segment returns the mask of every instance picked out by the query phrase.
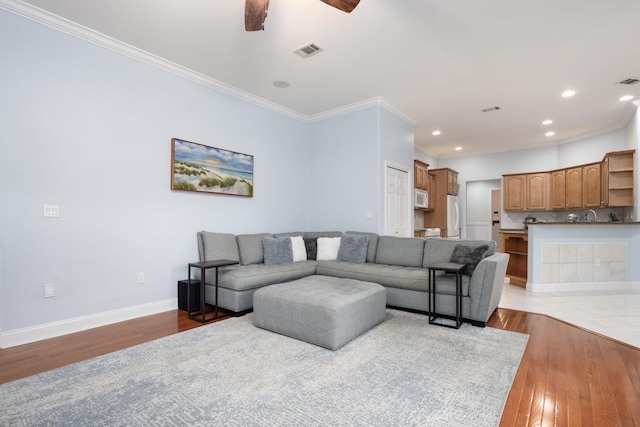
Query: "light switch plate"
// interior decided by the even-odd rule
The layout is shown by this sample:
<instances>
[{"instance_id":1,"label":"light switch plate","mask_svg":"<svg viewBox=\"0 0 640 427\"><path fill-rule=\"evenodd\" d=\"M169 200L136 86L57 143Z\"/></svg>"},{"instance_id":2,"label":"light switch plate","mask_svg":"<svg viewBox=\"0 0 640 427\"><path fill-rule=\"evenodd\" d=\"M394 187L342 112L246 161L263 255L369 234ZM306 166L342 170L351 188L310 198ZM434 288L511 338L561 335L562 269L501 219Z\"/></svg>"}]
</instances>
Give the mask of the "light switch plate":
<instances>
[{"instance_id":1,"label":"light switch plate","mask_svg":"<svg viewBox=\"0 0 640 427\"><path fill-rule=\"evenodd\" d=\"M54 217L56 218L60 216L60 206L58 205L44 205L44 217L49 217L53 218Z\"/></svg>"},{"instance_id":2,"label":"light switch plate","mask_svg":"<svg viewBox=\"0 0 640 427\"><path fill-rule=\"evenodd\" d=\"M44 294L44 298L56 297L55 296L56 292L55 287L55 283L51 283L47 284L43 285Z\"/></svg>"}]
</instances>

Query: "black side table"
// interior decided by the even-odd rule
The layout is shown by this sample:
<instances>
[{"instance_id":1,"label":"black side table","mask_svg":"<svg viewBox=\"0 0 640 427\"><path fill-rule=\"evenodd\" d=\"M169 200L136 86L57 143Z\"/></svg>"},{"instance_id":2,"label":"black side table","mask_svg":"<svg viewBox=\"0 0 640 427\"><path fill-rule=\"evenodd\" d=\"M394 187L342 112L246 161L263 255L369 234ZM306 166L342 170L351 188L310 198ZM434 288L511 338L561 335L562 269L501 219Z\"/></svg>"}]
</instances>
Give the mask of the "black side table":
<instances>
[{"instance_id":1,"label":"black side table","mask_svg":"<svg viewBox=\"0 0 640 427\"><path fill-rule=\"evenodd\" d=\"M435 263L428 267L429 271L429 281L428 285L429 299L429 324L433 324L452 328L459 329L462 323L461 317L462 307L462 278L461 280L462 270L465 268L466 264L462 264L447 262L442 262L440 263ZM435 322L439 315L436 309L436 271L442 271L446 273L456 273L456 308L455 325Z\"/></svg>"},{"instance_id":2,"label":"black side table","mask_svg":"<svg viewBox=\"0 0 640 427\"><path fill-rule=\"evenodd\" d=\"M202 323L208 322L218 318L218 268L220 267L238 264L240 263L237 261L223 259L221 260L216 260L188 263L188 270L187 301L191 301L190 296L191 285L192 281L191 276L191 268L198 268L201 270L200 289L200 314L192 314L191 308L189 305L187 312L190 319L198 321ZM206 270L214 267L216 276L215 285L215 292L214 317L207 319L206 314L211 312L206 312L205 297L205 286L212 286L206 282Z\"/></svg>"}]
</instances>

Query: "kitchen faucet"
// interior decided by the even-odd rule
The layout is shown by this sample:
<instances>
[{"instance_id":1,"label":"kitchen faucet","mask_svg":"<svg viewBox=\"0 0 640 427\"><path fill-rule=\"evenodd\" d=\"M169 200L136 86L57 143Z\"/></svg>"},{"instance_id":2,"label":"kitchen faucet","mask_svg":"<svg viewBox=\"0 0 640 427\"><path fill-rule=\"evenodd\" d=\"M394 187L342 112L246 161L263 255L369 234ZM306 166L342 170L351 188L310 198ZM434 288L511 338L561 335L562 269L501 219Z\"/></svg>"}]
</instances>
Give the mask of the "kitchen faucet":
<instances>
[{"instance_id":1,"label":"kitchen faucet","mask_svg":"<svg viewBox=\"0 0 640 427\"><path fill-rule=\"evenodd\" d=\"M585 214L585 221L588 222L588 219L589 213L593 213L593 221L591 222L596 222L597 220L597 215L595 211L591 209L592 210L588 210Z\"/></svg>"}]
</instances>

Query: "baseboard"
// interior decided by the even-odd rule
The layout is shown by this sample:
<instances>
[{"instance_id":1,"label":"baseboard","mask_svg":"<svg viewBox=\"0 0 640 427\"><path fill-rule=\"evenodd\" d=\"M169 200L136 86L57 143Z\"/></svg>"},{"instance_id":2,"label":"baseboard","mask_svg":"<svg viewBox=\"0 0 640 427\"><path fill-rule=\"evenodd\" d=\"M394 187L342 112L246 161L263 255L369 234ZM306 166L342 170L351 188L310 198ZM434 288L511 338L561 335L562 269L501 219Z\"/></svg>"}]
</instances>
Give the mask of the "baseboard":
<instances>
[{"instance_id":1,"label":"baseboard","mask_svg":"<svg viewBox=\"0 0 640 427\"><path fill-rule=\"evenodd\" d=\"M141 317L173 310L177 308L177 298L172 298L151 303L134 306L63 320L5 332L0 333L0 348L7 348L77 332Z\"/></svg>"},{"instance_id":2,"label":"baseboard","mask_svg":"<svg viewBox=\"0 0 640 427\"><path fill-rule=\"evenodd\" d=\"M618 290L627 290L640 291L640 282L626 281L622 282L592 282L570 283L535 283L527 282L526 289L529 292L556 292L579 291L595 291Z\"/></svg>"}]
</instances>

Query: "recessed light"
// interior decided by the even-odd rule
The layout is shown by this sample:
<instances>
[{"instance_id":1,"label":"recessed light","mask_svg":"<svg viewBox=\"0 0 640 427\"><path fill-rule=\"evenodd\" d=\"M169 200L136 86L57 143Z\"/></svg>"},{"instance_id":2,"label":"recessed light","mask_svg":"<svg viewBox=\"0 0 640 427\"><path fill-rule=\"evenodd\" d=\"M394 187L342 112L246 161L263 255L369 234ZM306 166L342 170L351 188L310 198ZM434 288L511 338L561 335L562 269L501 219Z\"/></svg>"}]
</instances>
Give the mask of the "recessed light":
<instances>
[{"instance_id":1,"label":"recessed light","mask_svg":"<svg viewBox=\"0 0 640 427\"><path fill-rule=\"evenodd\" d=\"M544 125L549 125L553 123L553 121L549 119L545 120L541 123Z\"/></svg>"},{"instance_id":2,"label":"recessed light","mask_svg":"<svg viewBox=\"0 0 640 427\"><path fill-rule=\"evenodd\" d=\"M634 98L634 96L632 95L625 95L621 97L618 99L621 101L628 101Z\"/></svg>"},{"instance_id":3,"label":"recessed light","mask_svg":"<svg viewBox=\"0 0 640 427\"><path fill-rule=\"evenodd\" d=\"M545 136L547 136L548 137L556 135L555 134L555 132L551 131L547 132L546 131Z\"/></svg>"},{"instance_id":4,"label":"recessed light","mask_svg":"<svg viewBox=\"0 0 640 427\"><path fill-rule=\"evenodd\" d=\"M575 95L577 93L573 90L567 90L563 92L561 96L564 97L570 97Z\"/></svg>"},{"instance_id":5,"label":"recessed light","mask_svg":"<svg viewBox=\"0 0 640 427\"><path fill-rule=\"evenodd\" d=\"M459 147L455 147L455 150L458 151L462 150L462 147L458 146Z\"/></svg>"},{"instance_id":6,"label":"recessed light","mask_svg":"<svg viewBox=\"0 0 640 427\"><path fill-rule=\"evenodd\" d=\"M436 130L432 132L432 135L436 136L441 134L441 131L437 130Z\"/></svg>"},{"instance_id":7,"label":"recessed light","mask_svg":"<svg viewBox=\"0 0 640 427\"><path fill-rule=\"evenodd\" d=\"M280 88L286 88L290 86L290 83L286 81L274 81L273 84L275 87Z\"/></svg>"}]
</instances>

